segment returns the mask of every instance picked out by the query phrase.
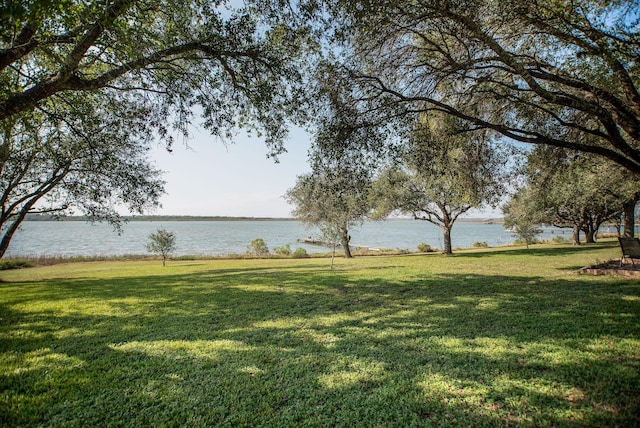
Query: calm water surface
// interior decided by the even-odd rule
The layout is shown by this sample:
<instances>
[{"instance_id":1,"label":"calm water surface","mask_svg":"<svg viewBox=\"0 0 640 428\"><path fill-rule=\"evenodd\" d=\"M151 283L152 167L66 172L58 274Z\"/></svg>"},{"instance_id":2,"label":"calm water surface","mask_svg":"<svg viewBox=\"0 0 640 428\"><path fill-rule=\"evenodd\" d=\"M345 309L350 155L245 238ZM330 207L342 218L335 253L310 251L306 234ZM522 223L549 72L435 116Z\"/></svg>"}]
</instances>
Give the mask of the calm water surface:
<instances>
[{"instance_id":1,"label":"calm water surface","mask_svg":"<svg viewBox=\"0 0 640 428\"><path fill-rule=\"evenodd\" d=\"M264 239L270 250L288 244L294 249L301 247L310 252L328 251L320 247L301 244L296 239L310 236L320 238L318 229L307 229L297 221L140 221L127 223L119 236L109 224L91 224L79 221L42 222L30 221L24 223L22 229L15 235L6 256L76 256L147 254L145 247L149 235L161 227L176 234L177 255L219 255L244 253L251 241L257 238ZM402 219L379 222L368 222L351 232L352 244L383 248L415 250L418 244L425 243L437 248L443 247L441 230L435 226L423 221ZM453 247L471 247L474 242L486 242L490 246L499 246L513 241L514 237L500 224L488 224L458 221L454 226L452 234ZM546 229L543 238L549 238L559 234L570 236L569 230Z\"/></svg>"}]
</instances>

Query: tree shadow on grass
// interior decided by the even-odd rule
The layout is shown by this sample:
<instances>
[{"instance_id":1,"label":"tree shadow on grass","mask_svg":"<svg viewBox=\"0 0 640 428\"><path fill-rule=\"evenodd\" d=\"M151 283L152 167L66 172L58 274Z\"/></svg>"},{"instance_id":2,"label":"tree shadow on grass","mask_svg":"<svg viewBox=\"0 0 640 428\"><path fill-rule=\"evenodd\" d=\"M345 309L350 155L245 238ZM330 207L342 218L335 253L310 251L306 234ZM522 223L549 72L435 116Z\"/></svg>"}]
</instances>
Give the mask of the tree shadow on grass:
<instances>
[{"instance_id":1,"label":"tree shadow on grass","mask_svg":"<svg viewBox=\"0 0 640 428\"><path fill-rule=\"evenodd\" d=\"M346 272L328 272L311 265L275 269L242 269L214 270L189 274L96 280L85 279L26 284L24 295L2 306L2 377L3 425L147 425L388 426L493 426L497 425L604 426L634 424L640 408L640 285L631 281L601 283L590 278L551 279L502 275L446 274L406 280L386 276L383 268L373 278L355 279Z\"/></svg>"},{"instance_id":2,"label":"tree shadow on grass","mask_svg":"<svg viewBox=\"0 0 640 428\"><path fill-rule=\"evenodd\" d=\"M547 257L551 256L558 257L580 254L588 255L591 252L599 251L606 248L618 248L619 244L615 241L610 241L605 241L589 244L583 244L579 246L570 246L566 245L558 246L541 246L533 245L528 248L524 247L507 247L501 248L499 247L493 248L494 251L454 252L454 256L458 257L479 258L489 258L507 252L513 256L532 256Z\"/></svg>"}]
</instances>

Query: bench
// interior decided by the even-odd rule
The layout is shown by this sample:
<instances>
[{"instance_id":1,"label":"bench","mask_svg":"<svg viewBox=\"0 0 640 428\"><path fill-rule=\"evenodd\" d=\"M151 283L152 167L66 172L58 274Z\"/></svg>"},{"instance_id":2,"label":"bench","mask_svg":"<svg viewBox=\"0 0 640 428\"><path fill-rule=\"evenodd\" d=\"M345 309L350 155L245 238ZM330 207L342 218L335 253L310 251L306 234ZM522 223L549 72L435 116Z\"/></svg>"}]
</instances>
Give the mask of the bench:
<instances>
[{"instance_id":1,"label":"bench","mask_svg":"<svg viewBox=\"0 0 640 428\"><path fill-rule=\"evenodd\" d=\"M618 237L622 252L622 257L620 263L620 267L624 263L625 259L630 259L635 270L635 266L634 259L640 260L640 241L636 238L630 238Z\"/></svg>"}]
</instances>

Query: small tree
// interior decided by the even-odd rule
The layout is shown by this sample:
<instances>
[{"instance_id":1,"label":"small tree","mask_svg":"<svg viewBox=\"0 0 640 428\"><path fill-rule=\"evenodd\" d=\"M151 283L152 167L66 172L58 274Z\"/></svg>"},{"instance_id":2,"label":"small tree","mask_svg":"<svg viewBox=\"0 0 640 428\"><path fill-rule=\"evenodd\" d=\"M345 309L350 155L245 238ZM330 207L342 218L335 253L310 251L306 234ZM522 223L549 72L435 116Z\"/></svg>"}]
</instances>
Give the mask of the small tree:
<instances>
[{"instance_id":1,"label":"small tree","mask_svg":"<svg viewBox=\"0 0 640 428\"><path fill-rule=\"evenodd\" d=\"M340 242L346 242L346 246L343 244L346 259L352 257L349 246L349 237L347 229L339 224L324 222L319 225L319 228L322 234L322 239L329 243L332 250L330 269L333 269L336 249ZM345 239L345 233L347 237Z\"/></svg>"},{"instance_id":2,"label":"small tree","mask_svg":"<svg viewBox=\"0 0 640 428\"><path fill-rule=\"evenodd\" d=\"M526 187L518 190L512 197L503 207L503 212L505 221L504 227L510 230L520 239L524 241L527 249L536 240L536 236L542 232L539 226L540 222L539 212L535 206L536 202L532 195L531 188Z\"/></svg>"},{"instance_id":3,"label":"small tree","mask_svg":"<svg viewBox=\"0 0 640 428\"><path fill-rule=\"evenodd\" d=\"M317 226L321 231L325 239L343 247L345 258L351 258L349 230L361 224L370 210L368 196L370 181L365 170L339 163L343 160L335 160L327 159L324 165L316 165L311 173L299 176L294 187L288 190L285 197L295 207L293 215L308 226Z\"/></svg>"},{"instance_id":4,"label":"small tree","mask_svg":"<svg viewBox=\"0 0 640 428\"><path fill-rule=\"evenodd\" d=\"M166 260L171 253L176 250L175 239L175 233L167 231L161 228L159 228L156 232L149 235L149 241L146 245L147 251L161 255L163 260L163 268L166 264Z\"/></svg>"},{"instance_id":5,"label":"small tree","mask_svg":"<svg viewBox=\"0 0 640 428\"><path fill-rule=\"evenodd\" d=\"M283 246L274 248L273 251L278 255L284 256L288 256L291 255L292 250L291 252L290 243L289 245L288 243Z\"/></svg>"}]
</instances>

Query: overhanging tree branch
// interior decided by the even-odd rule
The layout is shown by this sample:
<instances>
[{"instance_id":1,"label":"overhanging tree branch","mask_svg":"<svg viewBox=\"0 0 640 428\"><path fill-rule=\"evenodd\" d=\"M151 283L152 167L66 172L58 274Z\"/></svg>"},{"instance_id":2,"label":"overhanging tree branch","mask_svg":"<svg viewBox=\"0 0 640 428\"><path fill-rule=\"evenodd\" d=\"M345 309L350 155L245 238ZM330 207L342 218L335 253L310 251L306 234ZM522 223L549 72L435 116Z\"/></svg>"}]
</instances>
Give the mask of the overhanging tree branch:
<instances>
[{"instance_id":1,"label":"overhanging tree branch","mask_svg":"<svg viewBox=\"0 0 640 428\"><path fill-rule=\"evenodd\" d=\"M214 47L199 41L195 41L171 47L154 53L145 57L130 61L92 79L86 79L76 74L70 74L64 78L60 77L43 81L20 93L10 94L4 101L0 102L0 121L14 114L35 107L38 103L56 93L64 91L89 91L102 88L119 78L135 70L140 70L154 64L167 63L172 58L187 53L205 53L209 59L218 59L226 71L231 73L233 81L239 82L225 58L240 60L246 59L275 69L276 65L264 58L264 53L255 48L249 48L245 51L218 50Z\"/></svg>"},{"instance_id":2,"label":"overhanging tree branch","mask_svg":"<svg viewBox=\"0 0 640 428\"><path fill-rule=\"evenodd\" d=\"M372 85L379 91L391 95L400 103L409 104L414 112L425 111L436 109L457 117L484 129L490 129L519 142L538 145L546 145L591 153L606 157L634 172L640 172L640 151L633 148L621 139L616 139L616 145L621 151L613 150L604 146L585 144L575 141L558 139L535 131L512 127L502 123L494 123L469 114L456 107L428 96L406 95L399 91L389 87L377 76L361 74L351 71L351 76L355 79ZM418 108L418 104L423 104L423 108Z\"/></svg>"}]
</instances>

